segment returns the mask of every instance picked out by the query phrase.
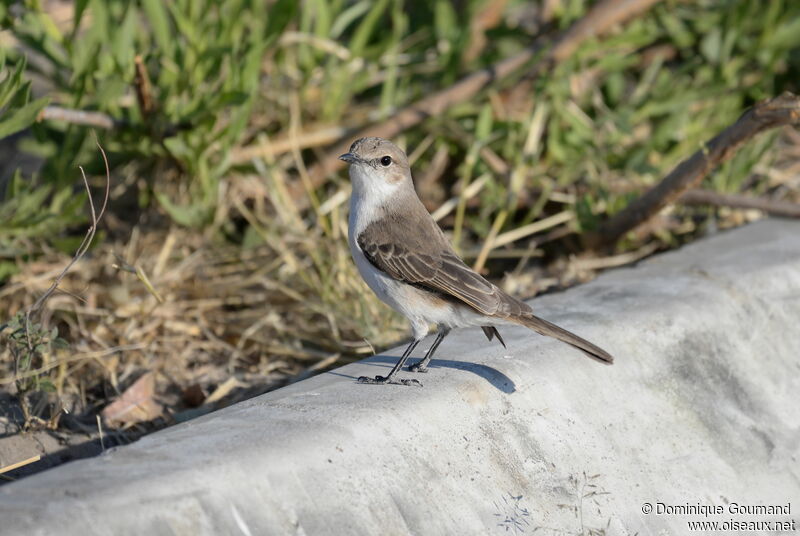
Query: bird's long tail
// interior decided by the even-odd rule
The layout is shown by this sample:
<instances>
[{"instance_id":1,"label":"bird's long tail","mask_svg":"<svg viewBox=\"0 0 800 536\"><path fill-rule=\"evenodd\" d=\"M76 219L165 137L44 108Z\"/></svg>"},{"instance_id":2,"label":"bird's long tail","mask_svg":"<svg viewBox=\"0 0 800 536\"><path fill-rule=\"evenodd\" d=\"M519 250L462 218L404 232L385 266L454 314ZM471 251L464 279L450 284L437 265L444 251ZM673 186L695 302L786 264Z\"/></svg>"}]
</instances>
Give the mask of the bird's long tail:
<instances>
[{"instance_id":1,"label":"bird's long tail","mask_svg":"<svg viewBox=\"0 0 800 536\"><path fill-rule=\"evenodd\" d=\"M552 337L571 345L582 351L590 357L606 364L612 364L614 359L609 353L590 342L558 326L540 318L532 314L526 314L510 316L507 320L517 323L535 331L539 334Z\"/></svg>"}]
</instances>

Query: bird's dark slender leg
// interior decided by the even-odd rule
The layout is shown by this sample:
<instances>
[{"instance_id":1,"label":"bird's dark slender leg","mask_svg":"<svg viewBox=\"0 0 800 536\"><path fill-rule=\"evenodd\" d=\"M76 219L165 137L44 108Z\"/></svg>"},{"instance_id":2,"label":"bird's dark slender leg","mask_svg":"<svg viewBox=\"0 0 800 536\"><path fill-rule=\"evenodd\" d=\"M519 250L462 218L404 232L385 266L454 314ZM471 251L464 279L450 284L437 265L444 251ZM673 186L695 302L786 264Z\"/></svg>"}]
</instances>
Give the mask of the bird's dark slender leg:
<instances>
[{"instance_id":1,"label":"bird's dark slender leg","mask_svg":"<svg viewBox=\"0 0 800 536\"><path fill-rule=\"evenodd\" d=\"M385 384L420 385L422 384L414 379L395 379L396 374L398 373L403 366L405 362L420 341L418 340L413 340L409 345L399 360L387 376L376 376L373 378L362 376L358 378L358 383Z\"/></svg>"},{"instance_id":2,"label":"bird's dark slender leg","mask_svg":"<svg viewBox=\"0 0 800 536\"><path fill-rule=\"evenodd\" d=\"M428 366L436 350L444 338L446 337L450 330L446 328L442 328L437 334L437 336L429 350L426 353L423 359L408 368L412 372L426 373L428 370Z\"/></svg>"}]
</instances>

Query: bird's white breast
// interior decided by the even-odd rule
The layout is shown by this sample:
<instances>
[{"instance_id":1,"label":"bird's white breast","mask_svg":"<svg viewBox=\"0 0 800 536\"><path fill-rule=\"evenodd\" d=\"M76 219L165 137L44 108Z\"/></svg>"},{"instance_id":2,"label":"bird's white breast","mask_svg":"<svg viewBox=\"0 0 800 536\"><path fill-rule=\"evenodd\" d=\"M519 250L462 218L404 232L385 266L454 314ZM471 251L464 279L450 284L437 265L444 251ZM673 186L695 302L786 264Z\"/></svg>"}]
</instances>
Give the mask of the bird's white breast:
<instances>
[{"instance_id":1,"label":"bird's white breast","mask_svg":"<svg viewBox=\"0 0 800 536\"><path fill-rule=\"evenodd\" d=\"M351 198L348 226L348 240L351 254L359 272L367 284L380 299L397 310L403 312L396 299L401 283L395 280L374 267L366 257L358 244L358 237L379 215L379 207L367 196L358 194L362 193L354 188Z\"/></svg>"}]
</instances>

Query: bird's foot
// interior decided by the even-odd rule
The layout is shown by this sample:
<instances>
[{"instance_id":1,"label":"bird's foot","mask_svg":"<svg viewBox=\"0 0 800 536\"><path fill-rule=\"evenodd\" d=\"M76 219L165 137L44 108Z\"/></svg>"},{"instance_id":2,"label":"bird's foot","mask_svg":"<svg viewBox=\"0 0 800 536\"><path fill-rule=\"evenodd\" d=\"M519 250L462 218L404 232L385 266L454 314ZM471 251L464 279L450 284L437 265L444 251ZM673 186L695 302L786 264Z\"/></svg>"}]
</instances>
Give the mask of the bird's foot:
<instances>
[{"instance_id":1,"label":"bird's foot","mask_svg":"<svg viewBox=\"0 0 800 536\"><path fill-rule=\"evenodd\" d=\"M380 376L376 376L372 378L365 376L358 377L358 383L367 384L389 384L398 385L417 386L422 387L422 385L417 379L397 379Z\"/></svg>"},{"instance_id":2,"label":"bird's foot","mask_svg":"<svg viewBox=\"0 0 800 536\"><path fill-rule=\"evenodd\" d=\"M411 372L420 373L427 373L429 369L428 368L428 367L421 364L421 362L418 362L414 364L409 366L408 370Z\"/></svg>"}]
</instances>

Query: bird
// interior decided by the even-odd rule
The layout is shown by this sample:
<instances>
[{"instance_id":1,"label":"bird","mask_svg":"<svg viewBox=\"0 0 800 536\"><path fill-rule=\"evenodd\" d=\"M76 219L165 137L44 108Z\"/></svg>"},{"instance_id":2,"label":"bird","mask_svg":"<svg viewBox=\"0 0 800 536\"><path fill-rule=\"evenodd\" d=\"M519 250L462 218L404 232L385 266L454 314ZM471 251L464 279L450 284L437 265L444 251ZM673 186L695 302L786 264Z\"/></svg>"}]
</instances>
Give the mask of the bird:
<instances>
[{"instance_id":1,"label":"bird","mask_svg":"<svg viewBox=\"0 0 800 536\"><path fill-rule=\"evenodd\" d=\"M338 157L348 164L352 188L348 226L348 242L352 257L361 276L377 297L409 320L413 339L387 376L359 377L357 382L372 384L422 385L418 380L397 377L406 361L433 324L439 326L435 339L422 359L408 369L412 372L424 373L438 347L453 328L480 327L490 342L494 337L506 347L497 326L519 325L574 346L593 359L608 364L615 360L609 353L585 339L535 315L528 304L508 294L465 264L416 194L407 155L391 141L377 137L364 137L354 141L348 152Z\"/></svg>"}]
</instances>

